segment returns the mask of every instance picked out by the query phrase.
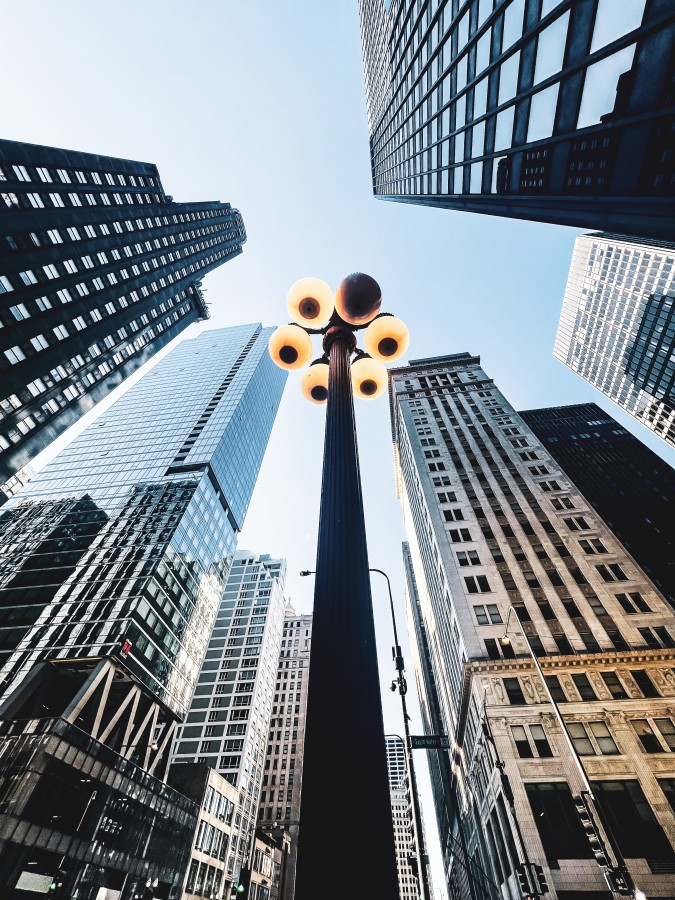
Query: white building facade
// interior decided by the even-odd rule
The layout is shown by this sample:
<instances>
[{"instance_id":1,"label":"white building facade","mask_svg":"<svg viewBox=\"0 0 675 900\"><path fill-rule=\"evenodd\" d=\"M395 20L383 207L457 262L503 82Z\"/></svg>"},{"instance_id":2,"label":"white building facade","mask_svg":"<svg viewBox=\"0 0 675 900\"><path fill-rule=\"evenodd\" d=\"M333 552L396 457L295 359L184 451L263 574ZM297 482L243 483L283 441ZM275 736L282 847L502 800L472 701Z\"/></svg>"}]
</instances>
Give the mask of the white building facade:
<instances>
[{"instance_id":1,"label":"white building facade","mask_svg":"<svg viewBox=\"0 0 675 900\"><path fill-rule=\"evenodd\" d=\"M621 235L594 233L579 236L576 240L554 347L554 356L672 446L675 446L675 244L649 240L637 240Z\"/></svg>"},{"instance_id":2,"label":"white building facade","mask_svg":"<svg viewBox=\"0 0 675 900\"><path fill-rule=\"evenodd\" d=\"M521 898L518 866L527 861L541 866L551 900L610 900L613 896L575 810L575 800L589 781L636 885L651 898L671 898L675 863L675 626L674 612L481 368L479 357L466 353L411 362L391 371L390 392L397 483L408 540L404 546L408 626L425 733L449 735L451 750L429 751L430 770L450 898ZM564 719L569 740L560 727L557 710ZM539 679L535 658L543 670L545 684Z\"/></svg>"}]
</instances>

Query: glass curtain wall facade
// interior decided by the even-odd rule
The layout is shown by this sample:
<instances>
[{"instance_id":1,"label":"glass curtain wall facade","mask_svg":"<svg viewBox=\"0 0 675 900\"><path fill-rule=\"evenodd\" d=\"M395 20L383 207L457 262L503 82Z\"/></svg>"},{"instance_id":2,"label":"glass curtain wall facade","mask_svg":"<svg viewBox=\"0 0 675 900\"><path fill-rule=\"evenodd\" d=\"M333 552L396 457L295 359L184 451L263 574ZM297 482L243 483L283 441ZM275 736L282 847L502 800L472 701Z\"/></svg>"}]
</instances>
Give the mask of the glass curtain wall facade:
<instances>
[{"instance_id":1,"label":"glass curtain wall facade","mask_svg":"<svg viewBox=\"0 0 675 900\"><path fill-rule=\"evenodd\" d=\"M284 620L286 561L239 550L234 555L208 646L188 712L172 751L172 772L179 772L181 764L198 762L207 764L238 790L238 800L234 815L232 833L225 860L224 893L251 867L252 845L260 800ZM285 745L284 757L296 751L289 740Z\"/></svg>"},{"instance_id":2,"label":"glass curtain wall facade","mask_svg":"<svg viewBox=\"0 0 675 900\"><path fill-rule=\"evenodd\" d=\"M0 644L3 653L0 674L3 695L13 690L39 660L116 654L127 641L126 666L179 717L187 710L225 582L237 532L241 529L286 378L277 374L265 346L271 330L255 324L206 332L179 345L5 505L0 516Z\"/></svg>"},{"instance_id":3,"label":"glass curtain wall facade","mask_svg":"<svg viewBox=\"0 0 675 900\"><path fill-rule=\"evenodd\" d=\"M391 371L390 392L397 486L408 540L404 547L407 617L425 730L449 736L453 752L429 751L432 784L451 899L520 897L516 867L526 859L543 866L548 884L564 899L582 890L605 898L607 885L573 806L584 784L579 765L593 785L637 884L649 897L670 898L675 867L675 818L668 799L674 768L673 744L675 685L675 614L667 601L481 367L479 357L464 353L422 360ZM572 754L533 662L536 657L578 756Z\"/></svg>"},{"instance_id":4,"label":"glass curtain wall facade","mask_svg":"<svg viewBox=\"0 0 675 900\"><path fill-rule=\"evenodd\" d=\"M576 240L553 351L555 357L669 444L675 446L675 242L635 241L624 235L595 233L579 236Z\"/></svg>"},{"instance_id":5,"label":"glass curtain wall facade","mask_svg":"<svg viewBox=\"0 0 675 900\"><path fill-rule=\"evenodd\" d=\"M179 345L5 505L0 515L0 622L2 637L2 698L0 725L0 880L16 893L48 883L75 900L99 900L102 895L134 900L150 887L154 896L178 900L199 815L197 804L165 784L170 749L177 723L188 709L228 575L237 533L242 526L286 378L272 362L266 349L271 330L254 324L206 332ZM204 873L213 880L223 867L202 858Z\"/></svg>"},{"instance_id":6,"label":"glass curtain wall facade","mask_svg":"<svg viewBox=\"0 0 675 900\"><path fill-rule=\"evenodd\" d=\"M384 199L667 239L672 238L675 171L668 145L674 110L672 79L675 15L669 0L597 0L359 0L373 187L375 195Z\"/></svg>"},{"instance_id":7,"label":"glass curtain wall facade","mask_svg":"<svg viewBox=\"0 0 675 900\"><path fill-rule=\"evenodd\" d=\"M177 203L164 192L156 165L0 139L0 423L0 482L5 482L88 409L191 323L208 318L209 312L200 288L202 276L240 253L246 236L241 215L228 202Z\"/></svg>"},{"instance_id":8,"label":"glass curtain wall facade","mask_svg":"<svg viewBox=\"0 0 675 900\"><path fill-rule=\"evenodd\" d=\"M675 609L675 470L624 428L596 404L579 404L568 406L520 411L519 415L618 538ZM627 611L632 611L630 597L627 603Z\"/></svg>"}]
</instances>

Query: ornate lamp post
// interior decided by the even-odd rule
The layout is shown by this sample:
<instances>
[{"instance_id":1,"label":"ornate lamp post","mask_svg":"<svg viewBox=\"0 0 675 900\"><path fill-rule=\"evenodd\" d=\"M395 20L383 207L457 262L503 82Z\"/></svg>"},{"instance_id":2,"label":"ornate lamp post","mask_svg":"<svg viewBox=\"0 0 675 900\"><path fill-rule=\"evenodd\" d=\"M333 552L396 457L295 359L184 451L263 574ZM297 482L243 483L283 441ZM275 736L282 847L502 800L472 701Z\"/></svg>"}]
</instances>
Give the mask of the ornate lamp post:
<instances>
[{"instance_id":1,"label":"ornate lamp post","mask_svg":"<svg viewBox=\"0 0 675 900\"><path fill-rule=\"evenodd\" d=\"M387 376L383 361L394 361L406 352L409 338L406 326L392 315L380 313L381 291L375 279L359 272L343 279L334 295L327 284L315 278L301 279L290 288L286 304L294 323L276 330L268 343L273 361L288 370L304 368L312 357L311 335L322 335L324 356L315 360L302 378L302 392L311 402L327 405L305 740L295 900L342 900L349 889L358 889L360 896L396 900L399 894L366 539L352 393L364 399L377 398L386 388ZM356 332L364 328L366 352L356 350Z\"/></svg>"}]
</instances>

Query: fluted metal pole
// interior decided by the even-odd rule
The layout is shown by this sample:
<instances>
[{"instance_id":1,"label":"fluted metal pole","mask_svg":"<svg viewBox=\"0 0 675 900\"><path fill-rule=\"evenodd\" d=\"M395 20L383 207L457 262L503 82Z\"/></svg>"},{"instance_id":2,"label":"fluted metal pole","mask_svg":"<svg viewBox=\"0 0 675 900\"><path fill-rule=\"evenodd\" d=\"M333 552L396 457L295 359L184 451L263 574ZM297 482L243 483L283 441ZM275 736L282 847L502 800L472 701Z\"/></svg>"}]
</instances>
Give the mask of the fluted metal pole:
<instances>
[{"instance_id":1,"label":"fluted metal pole","mask_svg":"<svg viewBox=\"0 0 675 900\"><path fill-rule=\"evenodd\" d=\"M350 328L337 324L326 332L323 346L329 356L329 378L309 676L295 900L342 900L356 890L361 897L398 900L399 892L376 644L349 361L355 347L355 338Z\"/></svg>"}]
</instances>

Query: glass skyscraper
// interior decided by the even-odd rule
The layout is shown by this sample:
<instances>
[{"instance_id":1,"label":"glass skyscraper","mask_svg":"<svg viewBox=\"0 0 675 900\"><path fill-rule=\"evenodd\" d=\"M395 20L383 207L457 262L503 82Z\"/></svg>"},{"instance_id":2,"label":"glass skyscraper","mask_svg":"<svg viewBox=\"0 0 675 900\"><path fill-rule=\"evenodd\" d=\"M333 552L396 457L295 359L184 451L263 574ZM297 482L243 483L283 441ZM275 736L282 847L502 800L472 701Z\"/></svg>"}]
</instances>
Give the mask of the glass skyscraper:
<instances>
[{"instance_id":1,"label":"glass skyscraper","mask_svg":"<svg viewBox=\"0 0 675 900\"><path fill-rule=\"evenodd\" d=\"M237 533L242 526L287 376L270 360L267 345L272 329L253 324L209 331L181 343L10 500L0 512L0 628L2 651L0 710L0 813L0 879L4 884L36 885L34 864L43 878L50 874L79 900L95 900L103 887L125 900L158 878L163 896L176 897L196 823L196 807L164 784L175 727L187 712L228 575ZM71 810L66 817L49 797L62 799Z\"/></svg>"},{"instance_id":2,"label":"glass skyscraper","mask_svg":"<svg viewBox=\"0 0 675 900\"><path fill-rule=\"evenodd\" d=\"M635 241L625 235L594 233L579 236L576 240L554 347L554 356L668 443L675 447L675 243L658 241Z\"/></svg>"},{"instance_id":3,"label":"glass skyscraper","mask_svg":"<svg viewBox=\"0 0 675 900\"><path fill-rule=\"evenodd\" d=\"M181 343L6 504L1 516L0 556L4 572L0 585L0 632L4 657L1 673L2 693L14 688L39 659L113 654L126 639L133 646L126 663L140 680L179 716L186 712L227 575L228 567L254 486L285 381L268 356L266 342L271 331L256 324L209 331Z\"/></svg>"},{"instance_id":4,"label":"glass skyscraper","mask_svg":"<svg viewBox=\"0 0 675 900\"><path fill-rule=\"evenodd\" d=\"M669 0L409 0L359 0L373 187L375 195L384 199L667 239L672 238L674 220L672 208L675 170L668 144L673 115L672 74L675 16Z\"/></svg>"},{"instance_id":5,"label":"glass skyscraper","mask_svg":"<svg viewBox=\"0 0 675 900\"><path fill-rule=\"evenodd\" d=\"M391 372L390 389L397 483L408 541L404 549L407 615L425 733L448 735L451 751L427 751L450 899L520 897L518 866L527 860L542 866L550 890L560 898L607 897L606 865L596 857L574 806L587 783L592 784L596 825L600 808L637 885L648 897L670 899L675 868L675 677L675 611L573 480L486 374L477 356L463 353L414 361Z\"/></svg>"},{"instance_id":6,"label":"glass skyscraper","mask_svg":"<svg viewBox=\"0 0 675 900\"><path fill-rule=\"evenodd\" d=\"M189 324L208 317L209 311L200 288L202 276L240 253L246 237L241 214L229 204L217 202L177 203L164 191L157 168L152 164L0 139L0 437L0 483L7 481L57 436Z\"/></svg>"}]
</instances>

